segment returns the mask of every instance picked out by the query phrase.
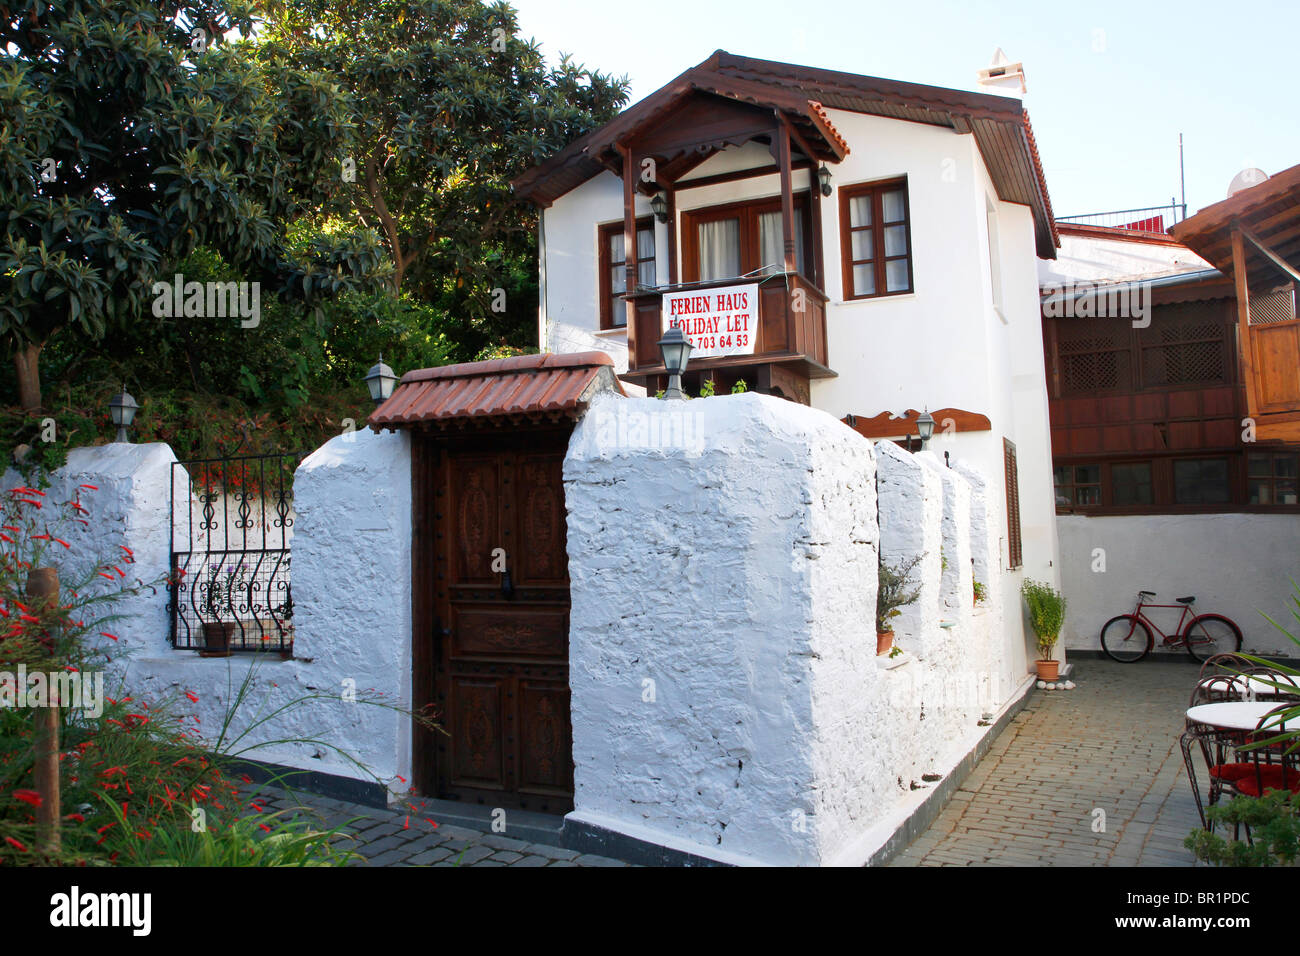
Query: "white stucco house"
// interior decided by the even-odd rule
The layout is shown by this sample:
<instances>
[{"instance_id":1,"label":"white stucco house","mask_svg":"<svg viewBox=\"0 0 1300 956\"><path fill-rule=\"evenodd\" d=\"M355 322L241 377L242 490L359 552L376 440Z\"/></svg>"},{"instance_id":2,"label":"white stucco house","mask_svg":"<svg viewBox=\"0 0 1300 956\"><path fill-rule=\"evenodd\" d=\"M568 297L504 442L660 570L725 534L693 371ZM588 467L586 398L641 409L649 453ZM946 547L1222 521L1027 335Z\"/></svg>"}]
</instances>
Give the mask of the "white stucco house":
<instances>
[{"instance_id":1,"label":"white stucco house","mask_svg":"<svg viewBox=\"0 0 1300 956\"><path fill-rule=\"evenodd\" d=\"M541 206L539 344L544 352L605 351L631 394L663 388L666 378L656 342L675 314L687 316L694 351L683 382L692 395L710 378L718 394L744 385L827 411L871 439L915 437L917 417L927 409L938 422L932 449L968 460L997 481L1004 598L1014 608L1021 576L1060 583L1038 288L1038 263L1055 258L1059 240L1029 118L1018 98L945 89L717 53L516 180L515 190Z\"/></svg>"}]
</instances>

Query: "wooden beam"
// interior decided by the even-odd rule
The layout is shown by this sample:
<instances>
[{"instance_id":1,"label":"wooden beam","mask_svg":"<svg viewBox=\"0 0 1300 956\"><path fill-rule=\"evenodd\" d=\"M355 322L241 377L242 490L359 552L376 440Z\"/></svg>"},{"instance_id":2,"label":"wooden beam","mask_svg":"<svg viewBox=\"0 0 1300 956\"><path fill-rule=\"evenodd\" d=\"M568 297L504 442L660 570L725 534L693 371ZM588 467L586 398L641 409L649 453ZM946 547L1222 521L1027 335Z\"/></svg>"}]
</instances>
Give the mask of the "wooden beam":
<instances>
[{"instance_id":1,"label":"wooden beam","mask_svg":"<svg viewBox=\"0 0 1300 956\"><path fill-rule=\"evenodd\" d=\"M777 111L778 127L776 134L779 158L782 208L784 270L788 273L797 272L794 232L794 214L792 184L790 131L788 122L782 114Z\"/></svg>"},{"instance_id":2,"label":"wooden beam","mask_svg":"<svg viewBox=\"0 0 1300 956\"><path fill-rule=\"evenodd\" d=\"M1237 248L1237 235L1243 236L1252 243L1261 254L1278 268L1295 281L1300 282L1300 271L1278 255L1261 240L1243 226L1237 225L1234 230L1234 267Z\"/></svg>"},{"instance_id":3,"label":"wooden beam","mask_svg":"<svg viewBox=\"0 0 1300 956\"><path fill-rule=\"evenodd\" d=\"M677 189L670 189L666 191L667 207L668 265L669 269L668 278L669 284L677 284L678 268L677 219L675 194Z\"/></svg>"},{"instance_id":4,"label":"wooden beam","mask_svg":"<svg viewBox=\"0 0 1300 956\"><path fill-rule=\"evenodd\" d=\"M635 291L637 276L637 254L635 205L637 172L631 150L621 144L615 144L622 158L624 214L625 274L625 291L629 295ZM635 310L634 301L625 298L627 344L630 362L635 363L636 347Z\"/></svg>"},{"instance_id":5,"label":"wooden beam","mask_svg":"<svg viewBox=\"0 0 1300 956\"><path fill-rule=\"evenodd\" d=\"M1249 417L1256 417L1259 404L1256 390L1257 386L1249 321L1249 295L1243 237L1240 229L1232 229L1231 237L1233 273L1238 319L1238 338L1247 403L1247 413Z\"/></svg>"}]
</instances>

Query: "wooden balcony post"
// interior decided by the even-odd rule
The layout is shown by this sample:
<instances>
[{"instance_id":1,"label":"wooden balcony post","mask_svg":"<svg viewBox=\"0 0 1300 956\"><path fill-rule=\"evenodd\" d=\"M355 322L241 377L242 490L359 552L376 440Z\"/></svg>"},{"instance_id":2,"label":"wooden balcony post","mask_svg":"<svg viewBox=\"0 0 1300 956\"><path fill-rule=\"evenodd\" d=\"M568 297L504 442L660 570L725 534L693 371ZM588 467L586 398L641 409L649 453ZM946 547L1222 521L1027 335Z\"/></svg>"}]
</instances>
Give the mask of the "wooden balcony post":
<instances>
[{"instance_id":1,"label":"wooden balcony post","mask_svg":"<svg viewBox=\"0 0 1300 956\"><path fill-rule=\"evenodd\" d=\"M779 122L777 131L782 213L784 268L788 274L797 271L796 263L794 229L794 213L792 187L792 166L790 133L787 120L778 113Z\"/></svg>"},{"instance_id":2,"label":"wooden balcony post","mask_svg":"<svg viewBox=\"0 0 1300 956\"><path fill-rule=\"evenodd\" d=\"M624 214L625 274L625 290L629 295L635 291L637 279L637 245L635 209L636 181L636 171L631 150L621 144L615 145L622 158ZM636 317L635 302L628 297L624 303L626 314L626 334L630 368L636 367Z\"/></svg>"},{"instance_id":3,"label":"wooden balcony post","mask_svg":"<svg viewBox=\"0 0 1300 956\"><path fill-rule=\"evenodd\" d=\"M1239 347L1247 401L1247 415L1254 419L1257 415L1259 406L1253 348L1249 324L1249 296L1243 236L1239 228L1233 228L1231 235L1232 258L1239 331Z\"/></svg>"}]
</instances>

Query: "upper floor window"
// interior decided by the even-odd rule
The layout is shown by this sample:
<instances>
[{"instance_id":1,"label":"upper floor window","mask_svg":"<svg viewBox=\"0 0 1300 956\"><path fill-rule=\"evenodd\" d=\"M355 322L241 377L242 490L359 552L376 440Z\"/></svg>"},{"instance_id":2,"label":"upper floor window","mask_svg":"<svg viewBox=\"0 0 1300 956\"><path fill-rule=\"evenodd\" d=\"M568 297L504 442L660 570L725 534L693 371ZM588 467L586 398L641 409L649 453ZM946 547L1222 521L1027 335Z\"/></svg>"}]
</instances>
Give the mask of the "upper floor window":
<instances>
[{"instance_id":1,"label":"upper floor window","mask_svg":"<svg viewBox=\"0 0 1300 956\"><path fill-rule=\"evenodd\" d=\"M1228 462L1226 458L1207 458L1203 459L1181 459L1173 461L1173 477L1174 503L1188 505L1223 504L1231 501Z\"/></svg>"},{"instance_id":2,"label":"upper floor window","mask_svg":"<svg viewBox=\"0 0 1300 956\"><path fill-rule=\"evenodd\" d=\"M626 262L624 223L619 222L602 225L599 230L600 310L600 329L622 328L626 326L626 305L621 296L626 292ZM636 222L636 260L639 285L652 286L656 285L655 242L653 219L646 217Z\"/></svg>"},{"instance_id":3,"label":"upper floor window","mask_svg":"<svg viewBox=\"0 0 1300 956\"><path fill-rule=\"evenodd\" d=\"M906 293L913 291L909 214L906 178L890 181L849 186L840 188L840 214L844 291L845 300Z\"/></svg>"},{"instance_id":4,"label":"upper floor window","mask_svg":"<svg viewBox=\"0 0 1300 956\"><path fill-rule=\"evenodd\" d=\"M784 230L780 197L697 209L684 213L682 218L683 274L685 281L711 281L754 275L774 274L784 271ZM808 252L812 242L806 192L794 196L794 230L796 271L808 276Z\"/></svg>"}]
</instances>

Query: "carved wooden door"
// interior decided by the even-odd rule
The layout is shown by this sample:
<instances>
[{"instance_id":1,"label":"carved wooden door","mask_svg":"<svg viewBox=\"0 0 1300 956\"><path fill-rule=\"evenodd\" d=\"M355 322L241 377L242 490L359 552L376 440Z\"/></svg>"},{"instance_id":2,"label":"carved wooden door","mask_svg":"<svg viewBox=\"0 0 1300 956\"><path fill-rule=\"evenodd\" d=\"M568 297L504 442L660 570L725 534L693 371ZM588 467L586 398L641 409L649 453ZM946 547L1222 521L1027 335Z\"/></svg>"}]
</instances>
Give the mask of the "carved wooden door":
<instances>
[{"instance_id":1,"label":"carved wooden door","mask_svg":"<svg viewBox=\"0 0 1300 956\"><path fill-rule=\"evenodd\" d=\"M436 705L445 734L432 734L436 788L439 797L556 813L572 810L573 775L568 675L569 591L562 464L568 431L445 443L436 471L436 503L432 510L437 532L433 662Z\"/></svg>"}]
</instances>

